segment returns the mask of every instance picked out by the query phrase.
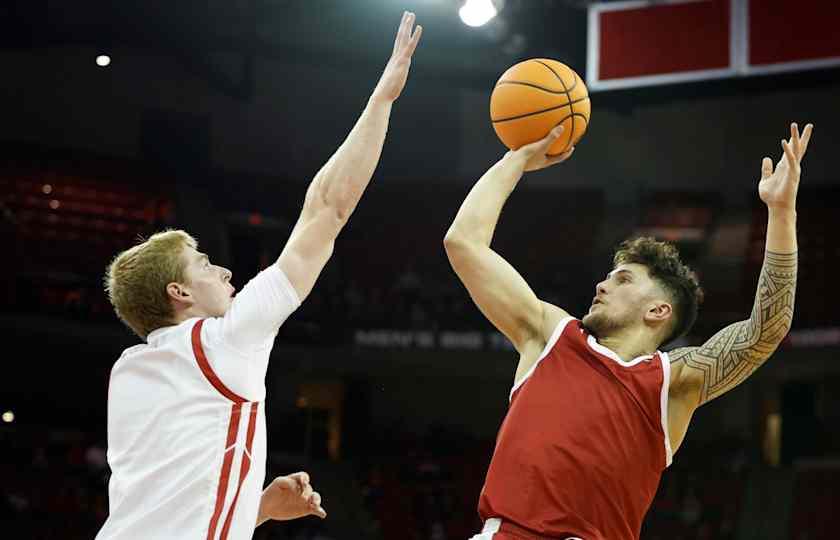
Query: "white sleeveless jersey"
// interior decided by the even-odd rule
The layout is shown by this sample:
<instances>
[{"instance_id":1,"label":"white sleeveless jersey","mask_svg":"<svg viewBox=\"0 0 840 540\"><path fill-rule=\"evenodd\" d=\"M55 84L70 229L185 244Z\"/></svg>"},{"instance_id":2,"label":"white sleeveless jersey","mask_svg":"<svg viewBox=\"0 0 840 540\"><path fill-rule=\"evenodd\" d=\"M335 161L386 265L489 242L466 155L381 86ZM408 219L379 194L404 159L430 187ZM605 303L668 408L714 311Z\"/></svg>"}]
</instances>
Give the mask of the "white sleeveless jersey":
<instances>
[{"instance_id":1,"label":"white sleeveless jersey","mask_svg":"<svg viewBox=\"0 0 840 540\"><path fill-rule=\"evenodd\" d=\"M110 378L108 401L108 459L112 472L109 484L109 515L96 540L250 539L254 532L265 475L266 447L265 410L265 375L274 338L281 324L301 304L297 293L276 264L258 274L237 294L224 318L190 319L180 324L155 330L147 338L147 343L127 349L113 367Z\"/></svg>"}]
</instances>

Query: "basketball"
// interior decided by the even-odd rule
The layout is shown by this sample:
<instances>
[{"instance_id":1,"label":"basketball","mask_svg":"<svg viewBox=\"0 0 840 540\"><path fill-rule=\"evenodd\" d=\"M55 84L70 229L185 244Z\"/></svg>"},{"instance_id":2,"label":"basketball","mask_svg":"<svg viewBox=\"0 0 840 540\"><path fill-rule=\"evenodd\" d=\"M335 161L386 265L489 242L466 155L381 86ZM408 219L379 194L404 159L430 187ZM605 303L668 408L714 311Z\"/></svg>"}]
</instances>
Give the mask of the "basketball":
<instances>
[{"instance_id":1,"label":"basketball","mask_svg":"<svg viewBox=\"0 0 840 540\"><path fill-rule=\"evenodd\" d=\"M558 61L549 59L531 59L516 64L503 73L494 87L490 101L490 115L494 129L503 144L513 150L544 138L552 128L560 124L564 126L564 132L549 150L548 155L558 155L577 144L586 131L590 118L590 102L586 86L578 74L568 66Z\"/></svg>"}]
</instances>

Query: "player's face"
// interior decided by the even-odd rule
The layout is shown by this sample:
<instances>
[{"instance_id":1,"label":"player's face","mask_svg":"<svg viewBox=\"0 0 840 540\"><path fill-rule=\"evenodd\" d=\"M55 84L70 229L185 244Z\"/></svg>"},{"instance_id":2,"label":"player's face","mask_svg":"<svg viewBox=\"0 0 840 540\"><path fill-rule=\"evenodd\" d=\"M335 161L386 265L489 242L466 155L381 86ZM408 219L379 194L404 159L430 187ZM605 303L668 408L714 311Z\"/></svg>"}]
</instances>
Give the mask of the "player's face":
<instances>
[{"instance_id":1,"label":"player's face","mask_svg":"<svg viewBox=\"0 0 840 540\"><path fill-rule=\"evenodd\" d=\"M228 269L211 264L207 255L199 252L193 248L185 247L183 254L187 260L186 274L188 285L186 286L193 300L195 310L210 317L218 317L224 315L232 302L235 289L230 283L232 274Z\"/></svg>"},{"instance_id":2,"label":"player's face","mask_svg":"<svg viewBox=\"0 0 840 540\"><path fill-rule=\"evenodd\" d=\"M646 266L632 263L619 265L609 273L605 279L596 285L596 295L588 312L582 319L583 324L596 337L603 337L632 326L644 324L644 316L651 300L658 292L655 282L650 278Z\"/></svg>"}]
</instances>

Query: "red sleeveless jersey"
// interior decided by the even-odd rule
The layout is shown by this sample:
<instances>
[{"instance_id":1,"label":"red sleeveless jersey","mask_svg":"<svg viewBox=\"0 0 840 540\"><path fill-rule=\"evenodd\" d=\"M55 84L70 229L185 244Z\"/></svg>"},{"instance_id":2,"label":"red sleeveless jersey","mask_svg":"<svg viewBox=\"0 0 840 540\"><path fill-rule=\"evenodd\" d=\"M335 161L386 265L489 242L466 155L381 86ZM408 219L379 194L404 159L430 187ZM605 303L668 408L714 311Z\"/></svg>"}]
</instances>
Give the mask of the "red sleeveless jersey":
<instances>
[{"instance_id":1,"label":"red sleeveless jersey","mask_svg":"<svg viewBox=\"0 0 840 540\"><path fill-rule=\"evenodd\" d=\"M631 540L639 537L642 520L655 494L662 471L671 463L671 451L667 431L667 404L670 369L668 355L660 352L625 362L589 335L577 319L567 318L560 322L535 365L512 389L509 409L498 434L496 445L479 501L479 512L482 519L497 518L515 523L539 535L558 538L579 537L585 540Z\"/></svg>"}]
</instances>

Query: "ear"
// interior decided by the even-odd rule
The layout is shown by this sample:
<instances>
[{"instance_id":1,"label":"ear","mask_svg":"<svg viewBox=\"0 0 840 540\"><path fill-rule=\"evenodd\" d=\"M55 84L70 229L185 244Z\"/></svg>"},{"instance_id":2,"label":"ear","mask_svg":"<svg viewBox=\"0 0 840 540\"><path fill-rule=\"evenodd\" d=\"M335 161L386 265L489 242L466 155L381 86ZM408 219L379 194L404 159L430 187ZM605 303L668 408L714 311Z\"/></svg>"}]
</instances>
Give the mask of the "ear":
<instances>
[{"instance_id":1,"label":"ear","mask_svg":"<svg viewBox=\"0 0 840 540\"><path fill-rule=\"evenodd\" d=\"M673 309L670 303L664 302L656 302L651 305L646 312L644 318L646 322L660 324L668 321L672 315Z\"/></svg>"},{"instance_id":2,"label":"ear","mask_svg":"<svg viewBox=\"0 0 840 540\"><path fill-rule=\"evenodd\" d=\"M166 287L167 295L171 301L184 304L191 305L194 301L192 296L188 289L182 284L175 282L171 282Z\"/></svg>"}]
</instances>

